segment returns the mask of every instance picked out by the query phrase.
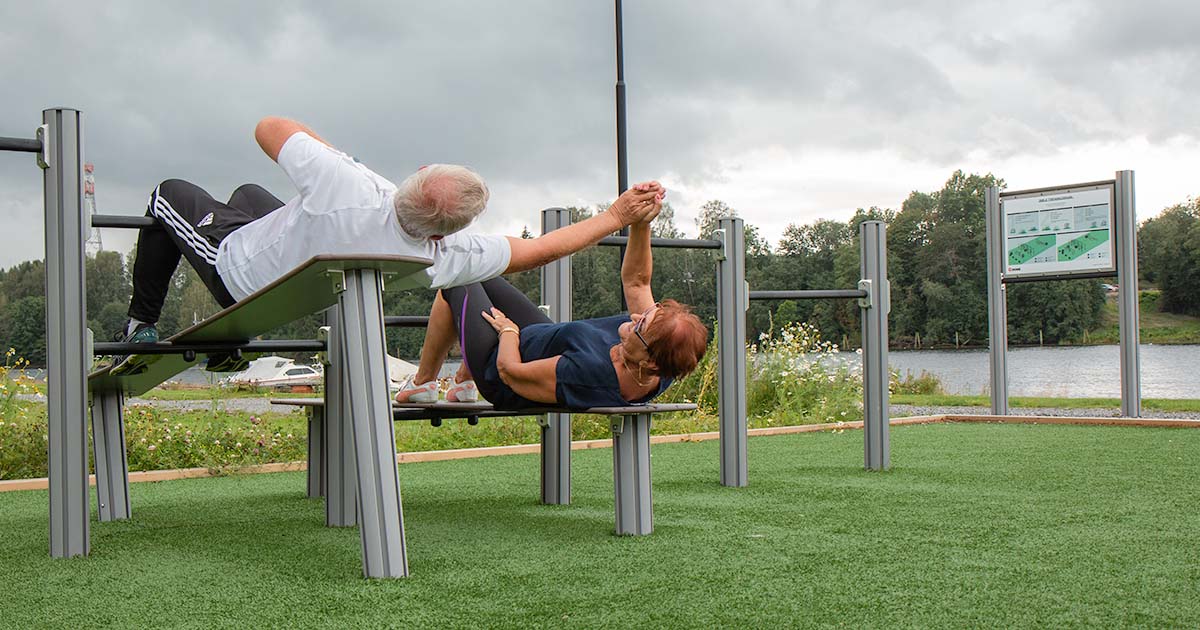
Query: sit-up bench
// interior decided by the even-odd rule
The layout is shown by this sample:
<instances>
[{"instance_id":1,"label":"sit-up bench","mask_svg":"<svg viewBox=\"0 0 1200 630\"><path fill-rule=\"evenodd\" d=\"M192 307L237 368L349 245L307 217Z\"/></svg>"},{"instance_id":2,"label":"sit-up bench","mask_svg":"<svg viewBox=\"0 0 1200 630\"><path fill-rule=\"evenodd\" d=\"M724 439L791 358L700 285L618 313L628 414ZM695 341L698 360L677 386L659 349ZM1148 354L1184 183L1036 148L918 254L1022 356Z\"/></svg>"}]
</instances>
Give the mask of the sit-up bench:
<instances>
[{"instance_id":1,"label":"sit-up bench","mask_svg":"<svg viewBox=\"0 0 1200 630\"><path fill-rule=\"evenodd\" d=\"M542 503L570 503L570 451L569 428L565 439L559 439L563 433L552 428L545 414L581 413L610 416L613 441L615 532L619 535L646 535L653 531L650 460L650 427L652 414L695 410L695 404L659 404L581 409L541 408L518 410L496 410L488 403L393 403L393 416L396 421L429 420L437 427L444 419L466 418L473 424L482 417L538 416L542 427L541 454ZM272 399L271 404L303 406L308 412L308 493L310 497L325 496L327 508L327 526L346 526L354 524L353 496L348 490L351 486L344 477L348 470L346 459L352 455L343 446L338 422L326 410L326 401L318 398L300 399Z\"/></svg>"},{"instance_id":2,"label":"sit-up bench","mask_svg":"<svg viewBox=\"0 0 1200 630\"><path fill-rule=\"evenodd\" d=\"M345 401L346 449L351 469L349 495L358 495L364 570L366 577L399 577L407 575L394 434L389 398L381 295L386 277L389 289L418 287L413 276L432 265L428 259L405 256L316 256L263 289L153 348L154 353L131 356L116 373L111 367L98 370L88 375L100 521L131 518L122 408L124 396L137 396L189 367L198 358L249 344L250 339L296 319L337 306L326 346L340 350L332 355L339 386L331 388Z\"/></svg>"}]
</instances>

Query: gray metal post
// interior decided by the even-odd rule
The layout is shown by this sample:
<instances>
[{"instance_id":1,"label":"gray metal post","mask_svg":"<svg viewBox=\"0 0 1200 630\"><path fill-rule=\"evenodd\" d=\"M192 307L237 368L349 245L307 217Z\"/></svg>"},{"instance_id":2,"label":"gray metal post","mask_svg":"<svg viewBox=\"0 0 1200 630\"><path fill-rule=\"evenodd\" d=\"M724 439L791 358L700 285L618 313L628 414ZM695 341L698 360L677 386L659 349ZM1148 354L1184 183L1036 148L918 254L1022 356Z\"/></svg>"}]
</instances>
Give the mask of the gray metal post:
<instances>
[{"instance_id":1,"label":"gray metal post","mask_svg":"<svg viewBox=\"0 0 1200 630\"><path fill-rule=\"evenodd\" d=\"M1116 172L1115 196L1116 208L1116 249L1118 277L1121 396L1121 412L1124 417L1141 417L1140 369L1139 351L1140 335L1139 330L1140 322L1137 259L1137 233L1134 172L1129 170Z\"/></svg>"},{"instance_id":2,"label":"gray metal post","mask_svg":"<svg viewBox=\"0 0 1200 630\"><path fill-rule=\"evenodd\" d=\"M328 363L325 373L324 458L325 473L326 527L347 527L357 525L356 472L350 418L345 391L346 385L345 371L343 366L342 337L337 306L326 311L326 321L330 328L327 341Z\"/></svg>"},{"instance_id":3,"label":"gray metal post","mask_svg":"<svg viewBox=\"0 0 1200 630\"><path fill-rule=\"evenodd\" d=\"M82 175L83 171L82 123L80 112L70 109L48 109L43 111L43 126L40 132L43 141L46 262L46 324L48 427L48 465L50 512L50 552L52 557L69 557L89 554L89 532L88 459L86 417L86 370L92 360L86 349L86 312L84 264L84 245L88 228L84 220Z\"/></svg>"},{"instance_id":4,"label":"gray metal post","mask_svg":"<svg viewBox=\"0 0 1200 630\"><path fill-rule=\"evenodd\" d=\"M338 303L341 334L341 352L346 388L343 393L350 409L357 477L359 527L361 536L364 575L369 578L407 577L408 570L391 401L389 390L382 306L382 278L379 271L368 269L344 271L344 282Z\"/></svg>"},{"instance_id":5,"label":"gray metal post","mask_svg":"<svg viewBox=\"0 0 1200 630\"><path fill-rule=\"evenodd\" d=\"M308 415L307 449L308 460L306 470L307 492L308 498L319 498L325 495L325 485L326 459L324 451L324 407L308 407L307 411Z\"/></svg>"},{"instance_id":6,"label":"gray metal post","mask_svg":"<svg viewBox=\"0 0 1200 630\"><path fill-rule=\"evenodd\" d=\"M717 274L719 385L720 483L726 486L742 487L748 485L746 381L746 314L748 307L748 291L745 280L745 250L744 227L742 219L733 217L719 219L719 233L713 236L724 244L718 259Z\"/></svg>"},{"instance_id":7,"label":"gray metal post","mask_svg":"<svg viewBox=\"0 0 1200 630\"><path fill-rule=\"evenodd\" d=\"M631 414L612 417L614 483L615 531L617 535L647 535L653 531L650 459L650 434L651 414Z\"/></svg>"},{"instance_id":8,"label":"gray metal post","mask_svg":"<svg viewBox=\"0 0 1200 630\"><path fill-rule=\"evenodd\" d=\"M541 419L541 499L544 504L569 504L571 499L571 415L566 413L548 413ZM571 283L571 262L568 256L545 265L541 270L541 301L549 307L549 317L556 322L570 321L572 316ZM551 208L542 211L542 234L570 225L571 219L569 210L561 208Z\"/></svg>"},{"instance_id":9,"label":"gray metal post","mask_svg":"<svg viewBox=\"0 0 1200 630\"><path fill-rule=\"evenodd\" d=\"M128 471L125 430L123 419L123 395L119 390L93 394L91 409L93 452L95 456L96 487L98 502L98 516L100 521L124 520L131 518L131 510L128 487Z\"/></svg>"},{"instance_id":10,"label":"gray metal post","mask_svg":"<svg viewBox=\"0 0 1200 630\"><path fill-rule=\"evenodd\" d=\"M889 405L888 330L888 316L890 312L890 285L887 272L886 226L880 221L865 221L860 225L861 279L860 287L868 292L868 296L859 300L862 321L864 429L865 467L870 470L884 470L890 467Z\"/></svg>"},{"instance_id":11,"label":"gray metal post","mask_svg":"<svg viewBox=\"0 0 1200 630\"><path fill-rule=\"evenodd\" d=\"M985 192L985 210L989 328L989 364L991 411L993 415L1008 415L1007 372L1006 367L1007 333L1006 291L1001 279L1006 259L1004 241L1003 222L998 187L988 187Z\"/></svg>"}]
</instances>

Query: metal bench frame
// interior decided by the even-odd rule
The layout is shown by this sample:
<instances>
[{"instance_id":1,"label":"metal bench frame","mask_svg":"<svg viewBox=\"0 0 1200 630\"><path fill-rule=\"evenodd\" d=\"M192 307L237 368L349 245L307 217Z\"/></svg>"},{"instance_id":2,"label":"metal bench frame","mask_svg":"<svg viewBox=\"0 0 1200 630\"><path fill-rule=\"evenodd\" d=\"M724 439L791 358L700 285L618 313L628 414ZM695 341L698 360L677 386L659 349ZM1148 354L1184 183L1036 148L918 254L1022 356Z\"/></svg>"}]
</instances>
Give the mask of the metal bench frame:
<instances>
[{"instance_id":1,"label":"metal bench frame","mask_svg":"<svg viewBox=\"0 0 1200 630\"><path fill-rule=\"evenodd\" d=\"M650 431L653 414L696 410L695 404L668 404L584 409L542 408L518 410L497 410L487 403L394 404L392 411L395 421L429 420L439 426L443 419L466 418L473 423L482 417L537 416L542 435L540 452L541 494L543 504L566 504L570 502L570 440L560 441L552 429L549 417L556 414L581 413L610 416L613 446L615 533L619 535L647 535L653 531L650 460ZM309 498L326 498L326 524L332 528L355 525L354 494L348 490L352 485L346 478L352 467L347 464L355 456L344 438L346 410L343 393L335 391L339 377L329 377L327 372L326 399L273 399L271 404L292 405L305 408L308 415L308 440L307 491Z\"/></svg>"}]
</instances>

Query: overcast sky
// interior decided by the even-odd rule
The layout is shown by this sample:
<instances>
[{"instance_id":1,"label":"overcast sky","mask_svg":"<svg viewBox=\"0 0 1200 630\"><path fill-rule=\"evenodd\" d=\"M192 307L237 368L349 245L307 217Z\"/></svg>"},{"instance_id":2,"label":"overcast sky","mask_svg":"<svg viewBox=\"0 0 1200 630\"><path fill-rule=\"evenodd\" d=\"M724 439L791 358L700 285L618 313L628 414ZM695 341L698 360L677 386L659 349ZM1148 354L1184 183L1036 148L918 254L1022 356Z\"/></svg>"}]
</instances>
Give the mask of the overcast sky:
<instances>
[{"instance_id":1,"label":"overcast sky","mask_svg":"<svg viewBox=\"0 0 1200 630\"><path fill-rule=\"evenodd\" d=\"M1199 192L1200 3L1184 1L1045 2L1039 1L771 2L625 0L624 37L631 181L658 179L667 186L680 228L692 235L697 208L709 199L722 199L775 244L786 224L849 218L857 207L897 208L912 190L935 191L955 169L1002 176L1012 190L1111 178L1117 169L1135 169L1140 220ZM0 135L32 137L43 109L63 105L84 112L87 160L95 163L98 205L104 213L142 214L148 191L165 178L187 178L223 198L242 182L258 181L285 199L295 194L289 182L252 140L253 125L265 114L284 115L305 122L331 142L395 181L431 161L464 163L478 170L493 188L490 208L472 230L517 234L526 225L536 232L542 207L607 203L616 193L614 17L611 0L276 3L236 1L0 2ZM29 154L0 153L0 219L5 227L0 267L43 256L41 175ZM104 230L104 246L126 253L134 241L129 231Z\"/></svg>"}]
</instances>

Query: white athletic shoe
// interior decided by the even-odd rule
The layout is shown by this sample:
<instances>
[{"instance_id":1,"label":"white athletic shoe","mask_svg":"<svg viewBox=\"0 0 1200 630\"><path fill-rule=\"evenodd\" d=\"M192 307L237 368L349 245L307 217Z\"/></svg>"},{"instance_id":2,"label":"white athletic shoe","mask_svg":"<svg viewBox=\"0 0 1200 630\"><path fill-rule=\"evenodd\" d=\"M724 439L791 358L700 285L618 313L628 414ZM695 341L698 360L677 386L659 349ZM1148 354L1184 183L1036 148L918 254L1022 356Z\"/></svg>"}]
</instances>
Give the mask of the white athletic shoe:
<instances>
[{"instance_id":1,"label":"white athletic shoe","mask_svg":"<svg viewBox=\"0 0 1200 630\"><path fill-rule=\"evenodd\" d=\"M460 383L453 383L450 388L446 393L446 402L474 402L478 401L479 397L477 388L473 380L467 380Z\"/></svg>"},{"instance_id":2,"label":"white athletic shoe","mask_svg":"<svg viewBox=\"0 0 1200 630\"><path fill-rule=\"evenodd\" d=\"M439 396L438 381L435 379L422 384L415 384L413 381L414 377L410 376L401 387L395 398L396 402L421 403L437 403Z\"/></svg>"}]
</instances>

